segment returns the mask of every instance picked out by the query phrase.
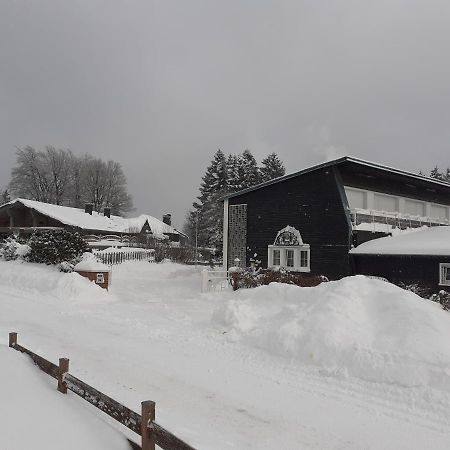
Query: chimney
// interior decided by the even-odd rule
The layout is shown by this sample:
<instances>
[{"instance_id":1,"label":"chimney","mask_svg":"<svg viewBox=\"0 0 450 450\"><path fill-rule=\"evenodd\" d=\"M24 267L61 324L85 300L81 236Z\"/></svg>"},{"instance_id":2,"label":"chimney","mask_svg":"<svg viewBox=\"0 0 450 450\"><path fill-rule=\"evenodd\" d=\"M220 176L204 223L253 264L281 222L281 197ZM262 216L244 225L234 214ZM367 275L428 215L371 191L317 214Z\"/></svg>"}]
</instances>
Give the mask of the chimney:
<instances>
[{"instance_id":1,"label":"chimney","mask_svg":"<svg viewBox=\"0 0 450 450\"><path fill-rule=\"evenodd\" d=\"M167 224L167 225L171 226L171 214L166 214L164 215L163 216L163 223Z\"/></svg>"},{"instance_id":2,"label":"chimney","mask_svg":"<svg viewBox=\"0 0 450 450\"><path fill-rule=\"evenodd\" d=\"M111 208L107 207L105 207L104 210L104 216L110 218L111 214Z\"/></svg>"},{"instance_id":3,"label":"chimney","mask_svg":"<svg viewBox=\"0 0 450 450\"><path fill-rule=\"evenodd\" d=\"M85 203L85 213L92 215L93 211L93 204L91 204L87 203L86 205Z\"/></svg>"}]
</instances>

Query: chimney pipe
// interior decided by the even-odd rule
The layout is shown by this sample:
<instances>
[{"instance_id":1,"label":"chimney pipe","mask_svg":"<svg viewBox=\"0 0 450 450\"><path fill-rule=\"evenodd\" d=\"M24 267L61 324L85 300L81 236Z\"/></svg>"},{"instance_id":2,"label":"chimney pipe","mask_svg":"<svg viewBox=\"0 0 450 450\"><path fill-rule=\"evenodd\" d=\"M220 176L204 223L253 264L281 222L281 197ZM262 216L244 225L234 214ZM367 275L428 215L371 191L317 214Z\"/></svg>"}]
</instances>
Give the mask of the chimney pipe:
<instances>
[{"instance_id":1,"label":"chimney pipe","mask_svg":"<svg viewBox=\"0 0 450 450\"><path fill-rule=\"evenodd\" d=\"M85 213L92 215L93 211L93 204L91 204L87 203L86 205L85 203Z\"/></svg>"},{"instance_id":2,"label":"chimney pipe","mask_svg":"<svg viewBox=\"0 0 450 450\"><path fill-rule=\"evenodd\" d=\"M105 207L104 210L104 216L110 218L111 214L111 208L107 207Z\"/></svg>"},{"instance_id":3,"label":"chimney pipe","mask_svg":"<svg viewBox=\"0 0 450 450\"><path fill-rule=\"evenodd\" d=\"M166 214L164 215L163 216L163 223L167 224L167 225L171 226L171 214Z\"/></svg>"}]
</instances>

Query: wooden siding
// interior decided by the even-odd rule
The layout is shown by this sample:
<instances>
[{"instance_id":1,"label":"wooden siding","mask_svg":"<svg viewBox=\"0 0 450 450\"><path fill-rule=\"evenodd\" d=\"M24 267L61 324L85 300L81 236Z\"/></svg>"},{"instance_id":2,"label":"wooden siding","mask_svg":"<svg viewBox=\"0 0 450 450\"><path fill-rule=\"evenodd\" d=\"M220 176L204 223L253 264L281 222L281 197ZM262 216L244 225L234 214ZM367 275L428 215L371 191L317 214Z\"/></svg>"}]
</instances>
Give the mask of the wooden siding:
<instances>
[{"instance_id":1,"label":"wooden siding","mask_svg":"<svg viewBox=\"0 0 450 450\"><path fill-rule=\"evenodd\" d=\"M261 261L262 267L267 268L268 245L273 244L278 231L288 225L295 227L300 231L304 243L309 244L311 249L311 274L324 275L332 279L340 278L351 273L348 251L350 246L351 236L348 219L339 190L335 171L330 167L315 171L233 197L229 201L229 205L247 204L247 266L250 262L250 258Z\"/></svg>"},{"instance_id":2,"label":"wooden siding","mask_svg":"<svg viewBox=\"0 0 450 450\"><path fill-rule=\"evenodd\" d=\"M450 263L450 256L407 255L367 255L359 254L357 255L352 255L356 273L364 275L371 275L385 278L389 281L396 284L402 283L409 284L418 284L422 287L430 289L430 293L436 293L443 289L450 292L450 287L440 286L439 281L440 270L439 263Z\"/></svg>"}]
</instances>

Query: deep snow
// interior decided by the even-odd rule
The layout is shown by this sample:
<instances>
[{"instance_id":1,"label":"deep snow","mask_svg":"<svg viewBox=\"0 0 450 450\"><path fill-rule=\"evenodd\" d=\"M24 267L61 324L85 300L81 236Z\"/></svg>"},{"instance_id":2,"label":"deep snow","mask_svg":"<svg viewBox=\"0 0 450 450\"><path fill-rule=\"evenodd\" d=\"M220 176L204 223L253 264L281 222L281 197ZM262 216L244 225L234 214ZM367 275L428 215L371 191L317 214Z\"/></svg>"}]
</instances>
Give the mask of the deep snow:
<instances>
[{"instance_id":1,"label":"deep snow","mask_svg":"<svg viewBox=\"0 0 450 450\"><path fill-rule=\"evenodd\" d=\"M62 274L48 267L16 262L0 262L0 333L6 343L8 331L19 331L19 342L53 361L62 356L70 357L72 373L137 411L142 400L156 400L157 421L200 449L445 449L450 439L449 352L445 344L449 342L450 315L436 305L380 281L356 277L311 288L274 285L246 291L200 294L200 276L195 268L170 264L151 264L144 262L128 262L113 268L111 291L107 292L75 274ZM86 411L102 421L111 422L87 404ZM8 358L22 358L16 351ZM77 397L68 395L73 403L79 402Z\"/></svg>"}]
</instances>

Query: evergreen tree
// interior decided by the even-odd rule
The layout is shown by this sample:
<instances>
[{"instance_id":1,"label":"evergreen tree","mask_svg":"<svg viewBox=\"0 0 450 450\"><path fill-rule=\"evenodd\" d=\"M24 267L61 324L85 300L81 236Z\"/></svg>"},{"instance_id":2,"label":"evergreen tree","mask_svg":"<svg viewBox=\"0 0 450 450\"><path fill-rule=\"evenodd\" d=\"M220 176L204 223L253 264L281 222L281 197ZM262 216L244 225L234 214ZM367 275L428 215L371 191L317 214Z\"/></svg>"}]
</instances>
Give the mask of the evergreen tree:
<instances>
[{"instance_id":1,"label":"evergreen tree","mask_svg":"<svg viewBox=\"0 0 450 450\"><path fill-rule=\"evenodd\" d=\"M278 157L276 153L270 153L266 158L262 160L262 166L260 169L260 178L261 182L265 182L285 175L285 167L281 161Z\"/></svg>"},{"instance_id":2,"label":"evergreen tree","mask_svg":"<svg viewBox=\"0 0 450 450\"><path fill-rule=\"evenodd\" d=\"M240 177L238 167L239 169L240 158L235 155L230 154L227 159L227 180L228 192L232 193L238 191L242 189L242 184L243 180Z\"/></svg>"},{"instance_id":3,"label":"evergreen tree","mask_svg":"<svg viewBox=\"0 0 450 450\"><path fill-rule=\"evenodd\" d=\"M437 166L430 171L430 177L440 180L444 179L442 174L439 170Z\"/></svg>"},{"instance_id":4,"label":"evergreen tree","mask_svg":"<svg viewBox=\"0 0 450 450\"><path fill-rule=\"evenodd\" d=\"M0 203L0 204L4 204L10 202L11 200L10 194L8 190L9 189L4 189L1 194Z\"/></svg>"},{"instance_id":5,"label":"evergreen tree","mask_svg":"<svg viewBox=\"0 0 450 450\"><path fill-rule=\"evenodd\" d=\"M245 189L257 185L260 181L259 171L256 160L252 154L250 150L246 149L242 154L238 160L238 168L239 180L243 186L240 188Z\"/></svg>"},{"instance_id":6,"label":"evergreen tree","mask_svg":"<svg viewBox=\"0 0 450 450\"><path fill-rule=\"evenodd\" d=\"M198 201L193 203L193 208L188 215L188 226L191 230L195 227L195 232L199 246L213 247L220 248L222 240L223 214L222 209L223 208L221 199L227 193L227 169L226 158L223 152L219 149L215 154L202 179Z\"/></svg>"}]
</instances>

